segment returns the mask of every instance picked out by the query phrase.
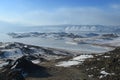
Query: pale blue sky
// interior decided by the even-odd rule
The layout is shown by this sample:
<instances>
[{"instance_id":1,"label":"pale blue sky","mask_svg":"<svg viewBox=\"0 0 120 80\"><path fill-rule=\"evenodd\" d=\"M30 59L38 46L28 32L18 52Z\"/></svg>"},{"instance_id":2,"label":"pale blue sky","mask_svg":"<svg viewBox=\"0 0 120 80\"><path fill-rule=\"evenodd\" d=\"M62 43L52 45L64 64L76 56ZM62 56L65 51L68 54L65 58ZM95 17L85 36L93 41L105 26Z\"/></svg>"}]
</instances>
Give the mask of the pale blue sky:
<instances>
[{"instance_id":1,"label":"pale blue sky","mask_svg":"<svg viewBox=\"0 0 120 80\"><path fill-rule=\"evenodd\" d=\"M4 22L15 24L28 25L32 26L35 25L51 25L68 24L94 24L111 25L120 25L120 0L0 0L0 21L1 23Z\"/></svg>"}]
</instances>

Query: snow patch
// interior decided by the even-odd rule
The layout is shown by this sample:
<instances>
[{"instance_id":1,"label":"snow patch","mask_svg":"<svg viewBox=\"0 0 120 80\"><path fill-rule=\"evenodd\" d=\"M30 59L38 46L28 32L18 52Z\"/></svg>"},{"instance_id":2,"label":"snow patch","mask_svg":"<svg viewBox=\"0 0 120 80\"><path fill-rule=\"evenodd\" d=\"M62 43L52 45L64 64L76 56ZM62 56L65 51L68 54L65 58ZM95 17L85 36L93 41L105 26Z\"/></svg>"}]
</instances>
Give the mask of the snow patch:
<instances>
[{"instance_id":1,"label":"snow patch","mask_svg":"<svg viewBox=\"0 0 120 80\"><path fill-rule=\"evenodd\" d=\"M104 56L105 58L109 58L111 56Z\"/></svg>"},{"instance_id":2,"label":"snow patch","mask_svg":"<svg viewBox=\"0 0 120 80\"><path fill-rule=\"evenodd\" d=\"M58 66L69 67L73 65L77 65L81 62L75 61L65 61L61 62L57 65L55 66Z\"/></svg>"},{"instance_id":3,"label":"snow patch","mask_svg":"<svg viewBox=\"0 0 120 80\"><path fill-rule=\"evenodd\" d=\"M109 73L105 71L102 71L99 73L103 74L99 77L100 79L107 76L108 75L115 75L115 73Z\"/></svg>"},{"instance_id":4,"label":"snow patch","mask_svg":"<svg viewBox=\"0 0 120 80\"><path fill-rule=\"evenodd\" d=\"M0 67L4 67L3 66L8 64L8 62L3 62L5 63L0 63Z\"/></svg>"},{"instance_id":5,"label":"snow patch","mask_svg":"<svg viewBox=\"0 0 120 80\"><path fill-rule=\"evenodd\" d=\"M107 75L110 74L104 71L99 72L104 75Z\"/></svg>"},{"instance_id":6,"label":"snow patch","mask_svg":"<svg viewBox=\"0 0 120 80\"><path fill-rule=\"evenodd\" d=\"M89 58L93 58L93 56L91 55L82 55L75 57L72 59L68 61L59 62L56 66L69 67L75 65L82 64L83 61L85 61L85 59Z\"/></svg>"},{"instance_id":7,"label":"snow patch","mask_svg":"<svg viewBox=\"0 0 120 80\"><path fill-rule=\"evenodd\" d=\"M93 56L91 55L81 55L72 59L74 60L83 61L88 58L93 58Z\"/></svg>"},{"instance_id":8,"label":"snow patch","mask_svg":"<svg viewBox=\"0 0 120 80\"><path fill-rule=\"evenodd\" d=\"M32 63L37 64L41 63L40 62L40 60L32 60Z\"/></svg>"},{"instance_id":9,"label":"snow patch","mask_svg":"<svg viewBox=\"0 0 120 80\"><path fill-rule=\"evenodd\" d=\"M90 76L90 78L94 76L92 75L88 75L89 78Z\"/></svg>"}]
</instances>

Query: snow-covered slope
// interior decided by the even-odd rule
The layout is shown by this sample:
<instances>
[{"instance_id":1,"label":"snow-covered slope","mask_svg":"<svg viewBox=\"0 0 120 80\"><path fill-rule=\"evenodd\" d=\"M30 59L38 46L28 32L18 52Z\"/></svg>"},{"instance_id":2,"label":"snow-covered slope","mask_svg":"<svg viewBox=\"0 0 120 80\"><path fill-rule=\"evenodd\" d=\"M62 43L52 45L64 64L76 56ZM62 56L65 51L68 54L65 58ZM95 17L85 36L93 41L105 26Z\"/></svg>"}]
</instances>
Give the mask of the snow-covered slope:
<instances>
[{"instance_id":1,"label":"snow-covered slope","mask_svg":"<svg viewBox=\"0 0 120 80\"><path fill-rule=\"evenodd\" d=\"M9 59L15 59L20 57L24 55L26 55L37 56L35 57L40 56L47 58L47 59L51 58L55 58L56 57L57 58L61 56L70 55L72 55L68 53L68 52L57 49L48 48L35 46L23 44L22 43L18 43L14 42L16 43L1 43L0 48L1 46L0 51L0 59L4 59L2 58Z\"/></svg>"},{"instance_id":2,"label":"snow-covered slope","mask_svg":"<svg viewBox=\"0 0 120 80\"><path fill-rule=\"evenodd\" d=\"M1 50L0 58L9 58L16 59L21 57L22 56L23 56L22 52L19 48L15 48L13 49L5 49Z\"/></svg>"}]
</instances>

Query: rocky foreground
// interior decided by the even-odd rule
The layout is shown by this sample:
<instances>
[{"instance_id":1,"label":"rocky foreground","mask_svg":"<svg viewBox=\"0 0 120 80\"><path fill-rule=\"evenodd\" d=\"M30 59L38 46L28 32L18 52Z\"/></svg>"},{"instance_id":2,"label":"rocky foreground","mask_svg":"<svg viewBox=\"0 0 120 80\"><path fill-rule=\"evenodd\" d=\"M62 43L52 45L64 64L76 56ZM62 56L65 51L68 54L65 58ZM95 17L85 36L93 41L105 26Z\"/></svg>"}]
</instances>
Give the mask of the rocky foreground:
<instances>
[{"instance_id":1,"label":"rocky foreground","mask_svg":"<svg viewBox=\"0 0 120 80\"><path fill-rule=\"evenodd\" d=\"M85 73L87 73L89 77L93 78L93 80L120 80L120 49L119 47L115 49L115 50L107 52L101 55L93 55L95 56L91 59L86 59L83 64L82 67L84 67Z\"/></svg>"},{"instance_id":2,"label":"rocky foreground","mask_svg":"<svg viewBox=\"0 0 120 80\"><path fill-rule=\"evenodd\" d=\"M41 47L23 44L22 43L18 43L14 42L16 43L0 43L0 80L120 80L120 48L116 48L115 50L100 54L82 54L76 55L72 52L67 51L63 50L48 48Z\"/></svg>"}]
</instances>

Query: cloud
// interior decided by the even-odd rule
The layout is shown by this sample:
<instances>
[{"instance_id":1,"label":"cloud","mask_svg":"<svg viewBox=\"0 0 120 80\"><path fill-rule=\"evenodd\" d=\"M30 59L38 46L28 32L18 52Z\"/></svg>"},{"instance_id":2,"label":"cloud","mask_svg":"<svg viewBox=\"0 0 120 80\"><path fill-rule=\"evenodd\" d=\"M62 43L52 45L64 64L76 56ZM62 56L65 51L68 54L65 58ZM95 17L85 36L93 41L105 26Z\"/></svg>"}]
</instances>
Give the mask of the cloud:
<instances>
[{"instance_id":1,"label":"cloud","mask_svg":"<svg viewBox=\"0 0 120 80\"><path fill-rule=\"evenodd\" d=\"M111 4L110 7L114 9L120 9L120 4Z\"/></svg>"},{"instance_id":2,"label":"cloud","mask_svg":"<svg viewBox=\"0 0 120 80\"><path fill-rule=\"evenodd\" d=\"M49 25L66 24L90 24L94 25L94 24L111 25L120 25L120 14L119 16L120 12L117 10L107 10L98 8L90 7L80 7L76 8L59 8L55 10L51 11L43 10L39 10L31 11L20 14L18 13L16 17L12 16L14 17L0 18L3 19L5 21L16 23L19 23L29 25ZM118 7L118 6L116 7L117 9ZM115 8L115 6L113 7Z\"/></svg>"}]
</instances>

